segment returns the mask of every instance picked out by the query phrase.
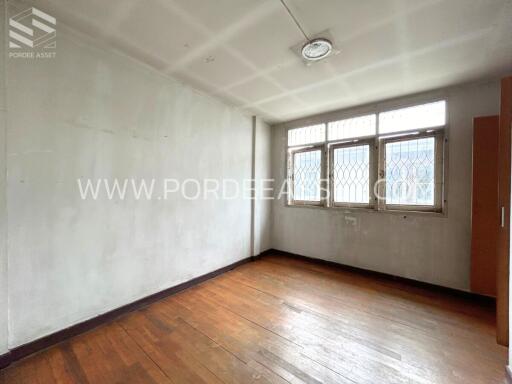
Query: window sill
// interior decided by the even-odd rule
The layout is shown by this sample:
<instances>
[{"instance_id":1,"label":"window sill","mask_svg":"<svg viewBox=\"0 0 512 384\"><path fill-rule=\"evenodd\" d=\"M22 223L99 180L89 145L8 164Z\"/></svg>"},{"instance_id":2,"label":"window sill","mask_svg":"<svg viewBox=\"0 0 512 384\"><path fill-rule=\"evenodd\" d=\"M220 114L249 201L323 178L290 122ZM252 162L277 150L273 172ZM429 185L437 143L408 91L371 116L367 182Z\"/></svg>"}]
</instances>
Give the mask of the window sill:
<instances>
[{"instance_id":1,"label":"window sill","mask_svg":"<svg viewBox=\"0 0 512 384\"><path fill-rule=\"evenodd\" d=\"M405 217L410 216L431 217L436 218L447 218L447 213L445 212L424 211L406 210L393 209L379 210L374 208L362 207L343 207L339 206L333 207L328 207L317 205L305 205L289 204L285 203L285 208L302 208L320 210L331 211L335 212L358 213L383 214L389 214L403 216Z\"/></svg>"}]
</instances>

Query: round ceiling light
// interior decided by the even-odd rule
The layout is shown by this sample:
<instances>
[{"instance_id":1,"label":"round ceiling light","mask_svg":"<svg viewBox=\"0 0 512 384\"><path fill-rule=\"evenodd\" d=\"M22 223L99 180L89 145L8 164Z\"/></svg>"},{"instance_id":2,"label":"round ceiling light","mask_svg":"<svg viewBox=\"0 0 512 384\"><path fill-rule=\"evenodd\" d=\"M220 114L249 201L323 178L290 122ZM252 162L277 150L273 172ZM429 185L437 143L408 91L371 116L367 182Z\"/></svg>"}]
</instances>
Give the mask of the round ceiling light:
<instances>
[{"instance_id":1,"label":"round ceiling light","mask_svg":"<svg viewBox=\"0 0 512 384\"><path fill-rule=\"evenodd\" d=\"M309 41L303 46L302 51L302 55L305 60L311 61L315 61L320 60L328 56L332 51L332 43L328 39L322 38L316 38Z\"/></svg>"}]
</instances>

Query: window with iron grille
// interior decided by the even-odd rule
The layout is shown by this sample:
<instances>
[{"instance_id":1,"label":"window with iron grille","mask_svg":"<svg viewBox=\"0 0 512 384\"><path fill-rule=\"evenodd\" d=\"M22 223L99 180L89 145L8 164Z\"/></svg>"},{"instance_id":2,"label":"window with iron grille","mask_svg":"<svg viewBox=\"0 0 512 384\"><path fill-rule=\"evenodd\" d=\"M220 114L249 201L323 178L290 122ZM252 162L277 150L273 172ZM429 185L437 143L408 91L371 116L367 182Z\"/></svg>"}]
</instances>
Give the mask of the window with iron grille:
<instances>
[{"instance_id":1,"label":"window with iron grille","mask_svg":"<svg viewBox=\"0 0 512 384\"><path fill-rule=\"evenodd\" d=\"M389 110L288 130L288 178L292 197L287 200L289 205L314 205L328 207L363 208L381 210L404 210L442 212L445 205L444 197L446 102L443 100L394 110ZM324 183L328 194L323 196Z\"/></svg>"},{"instance_id":2,"label":"window with iron grille","mask_svg":"<svg viewBox=\"0 0 512 384\"><path fill-rule=\"evenodd\" d=\"M289 146L305 145L314 143L325 142L325 124L319 124L317 125L290 130L288 132L288 142Z\"/></svg>"},{"instance_id":3,"label":"window with iron grille","mask_svg":"<svg viewBox=\"0 0 512 384\"><path fill-rule=\"evenodd\" d=\"M434 205L435 175L435 140L432 136L428 138L414 139L386 143L385 148L386 200L387 204L394 205L411 205L430 206Z\"/></svg>"},{"instance_id":4,"label":"window with iron grille","mask_svg":"<svg viewBox=\"0 0 512 384\"><path fill-rule=\"evenodd\" d=\"M311 204L318 204L321 200L321 192L322 156L322 150L313 148L314 149L301 149L293 152L292 163L293 170L292 183L292 200L294 203Z\"/></svg>"},{"instance_id":5,"label":"window with iron grille","mask_svg":"<svg viewBox=\"0 0 512 384\"><path fill-rule=\"evenodd\" d=\"M337 206L364 206L369 207L372 203L370 191L371 187L371 161L373 144L369 143L363 144L353 143L341 144L331 146L330 155L331 164L330 173L332 205Z\"/></svg>"},{"instance_id":6,"label":"window with iron grille","mask_svg":"<svg viewBox=\"0 0 512 384\"><path fill-rule=\"evenodd\" d=\"M376 114L372 114L335 121L328 124L328 140L330 141L343 140L368 136L375 136L376 132Z\"/></svg>"},{"instance_id":7,"label":"window with iron grille","mask_svg":"<svg viewBox=\"0 0 512 384\"><path fill-rule=\"evenodd\" d=\"M389 209L404 209L424 211L441 211L442 205L443 171L443 131L420 133L396 138L384 139L381 146L384 153L383 168L385 191L385 206Z\"/></svg>"}]
</instances>

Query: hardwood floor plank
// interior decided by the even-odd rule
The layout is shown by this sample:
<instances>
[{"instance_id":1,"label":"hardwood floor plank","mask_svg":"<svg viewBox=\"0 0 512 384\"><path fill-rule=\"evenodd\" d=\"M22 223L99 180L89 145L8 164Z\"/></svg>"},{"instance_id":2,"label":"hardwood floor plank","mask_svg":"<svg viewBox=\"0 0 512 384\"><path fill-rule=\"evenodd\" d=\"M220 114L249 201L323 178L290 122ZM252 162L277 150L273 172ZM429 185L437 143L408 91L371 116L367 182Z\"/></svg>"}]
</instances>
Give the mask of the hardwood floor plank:
<instances>
[{"instance_id":1,"label":"hardwood floor plank","mask_svg":"<svg viewBox=\"0 0 512 384\"><path fill-rule=\"evenodd\" d=\"M414 367L420 370L430 366L429 371L435 369L440 370L444 365L435 364L441 354L444 359L451 356L453 367L466 372L470 375L482 375L478 372L474 372L479 366L481 360L487 359L488 354L475 354L473 350L468 353L467 349L459 344L449 343L444 347L452 350L451 354L437 348L441 343L432 343L431 340L417 340L417 336L413 334L408 338L404 338L399 334L395 334L394 339L399 338L400 342L397 346L399 348L410 347L405 352L404 357L405 361L409 361L411 367ZM282 297L292 300L293 295L297 292L301 294L305 291L303 282L300 278L301 283L282 293ZM271 290L273 295L286 288L286 284L282 284L285 276L280 275L279 286L274 286ZM374 328L369 328L362 334L371 339L377 337L380 332ZM418 359L410 357L419 355L423 358L418 361L424 361L430 363L425 366L417 363ZM451 369L446 372L440 372L432 377L440 376L452 375ZM502 351L501 347L497 346L492 340L488 338L492 344L493 351L499 350ZM377 344L386 345L386 339L382 340L377 340ZM387 330L385 336L392 332L389 327L379 327ZM502 375L499 368L500 363L497 363L496 368L500 376ZM310 303L315 302L314 297L307 297ZM257 281L259 283L265 280L258 276ZM351 331L357 330L357 326L352 326ZM230 275L243 273L239 270ZM467 345L473 345L477 348L480 346L472 343ZM272 273L265 269L262 273ZM466 358L460 358L460 355L466 355ZM351 312L357 308L353 307L350 311ZM345 316L350 316L350 313L346 313ZM444 335L444 340L449 335ZM451 378L454 383L456 378ZM253 270L251 275L254 276ZM471 363L468 367L467 363ZM375 307L371 306L372 310ZM472 377L473 381L476 378Z\"/></svg>"},{"instance_id":2,"label":"hardwood floor plank","mask_svg":"<svg viewBox=\"0 0 512 384\"><path fill-rule=\"evenodd\" d=\"M390 356L398 361L400 360L400 355L388 351L384 351L377 345L373 346L373 351L364 350L364 353L360 353L357 358L347 359L347 357L351 357L356 354L354 347L347 347L349 340L335 340L333 333L330 337L326 337L329 331L325 328L320 332L316 331L310 321L308 333L304 333L304 329L292 329L291 332L301 336L299 340L307 349L302 351L304 356L308 356L313 349L317 352L315 357L324 356L324 359L319 359L321 362L332 361L331 358L335 350L342 349L348 353L344 360L345 361L349 360L349 364L341 368L341 366L333 366L328 363L324 364L325 367L351 379L355 374L353 369L359 365L364 366L358 363L363 362L374 366L374 373L378 362L368 360L364 357L369 352L374 354L379 351L385 355ZM232 297L227 297L226 302L234 303L234 301ZM397 377L402 375L397 370L393 370ZM250 309L249 312L260 313L258 310ZM272 324L265 323L265 326L272 327ZM287 331L274 330L280 332L286 333ZM386 368L379 362L383 370ZM348 333L345 337L351 339ZM328 345L332 345L330 351ZM403 382L414 382L410 380ZM358 382L368 382L359 380ZM392 367L390 370L393 371Z\"/></svg>"},{"instance_id":3,"label":"hardwood floor plank","mask_svg":"<svg viewBox=\"0 0 512 384\"><path fill-rule=\"evenodd\" d=\"M118 319L108 324L18 362L0 372L0 384L107 383L182 383L205 384L255 383L292 384L318 383L373 384L504 384L507 349L495 343L495 315L493 309L467 299L398 282L286 257L270 255Z\"/></svg>"},{"instance_id":4,"label":"hardwood floor plank","mask_svg":"<svg viewBox=\"0 0 512 384\"><path fill-rule=\"evenodd\" d=\"M133 315L123 320L123 325L127 331L148 353L157 364L165 371L169 370L169 375L174 378L181 372L187 372L187 376L181 376L179 382L195 383L210 382L236 383L240 382L249 383L255 382L262 383L269 382L255 370L248 366L243 361L210 338L196 329L181 317L174 318L161 316L157 317L153 311L148 310ZM203 367L203 373L210 372L206 381L196 375L199 367ZM177 367L177 362L181 357L182 367ZM174 361L167 361L171 356ZM145 332L139 332L141 328Z\"/></svg>"},{"instance_id":5,"label":"hardwood floor plank","mask_svg":"<svg viewBox=\"0 0 512 384\"><path fill-rule=\"evenodd\" d=\"M388 325L398 326L402 324L416 330L420 330L422 334L434 337L438 335L443 340L445 336L442 332L449 334L457 333L462 337L469 337L468 341L478 342L477 347L490 346L494 351L500 348L481 331L483 327L477 330L478 324L469 326L471 318L465 317L455 322L455 315L448 321L438 318L434 308L429 308L428 312L423 311L421 305L411 306L403 311L387 299L384 312L380 303L380 296L374 297L362 296L355 292L334 292L332 296L326 296L310 287L305 288L302 277L296 281L291 280L287 277L279 276L279 286L273 284L277 277L270 281L268 275L255 280L249 275L243 275L241 282L249 286L266 292L270 292L274 295L278 294L281 298L285 297L291 300L295 300L294 305L300 304L322 310L327 307L330 311L339 309L341 311L348 309L343 314L343 318L355 318L359 321L366 318L374 321L378 318L389 321ZM229 274L231 278L241 276L242 270ZM483 322L488 326L493 326L484 318ZM261 274L270 274L273 272L264 270ZM427 320L431 325L425 326ZM282 285L283 281L286 281L286 285ZM362 307L361 303L367 304ZM401 332L406 329L402 328Z\"/></svg>"},{"instance_id":6,"label":"hardwood floor plank","mask_svg":"<svg viewBox=\"0 0 512 384\"><path fill-rule=\"evenodd\" d=\"M285 341L280 337L272 333L261 327L255 328L252 323L244 319L246 322L239 322L236 328L233 328L233 333L239 336L235 339L227 334L222 335L218 341L234 354L238 356L248 363L254 362L266 367L275 374L268 378L272 380L276 379L276 375L290 382L315 382L314 378L309 376L303 369L304 366L310 366L312 371L318 371L318 375L326 382L352 382L344 377L339 377L338 373L334 371L335 379L329 368L325 367L302 355L302 347ZM198 327L203 329L205 333L209 332L209 326L200 321L204 317L201 312L198 316L192 319ZM224 324L224 318L213 315L208 319L215 323L219 321ZM274 353L270 351L274 351L282 355L287 357L289 361L282 359L277 359ZM301 361L294 367L290 360ZM199 308L193 308L192 314L200 312ZM184 301L188 302L194 301L187 297ZM219 332L215 332L218 338ZM204 303L200 306L204 307Z\"/></svg>"}]
</instances>

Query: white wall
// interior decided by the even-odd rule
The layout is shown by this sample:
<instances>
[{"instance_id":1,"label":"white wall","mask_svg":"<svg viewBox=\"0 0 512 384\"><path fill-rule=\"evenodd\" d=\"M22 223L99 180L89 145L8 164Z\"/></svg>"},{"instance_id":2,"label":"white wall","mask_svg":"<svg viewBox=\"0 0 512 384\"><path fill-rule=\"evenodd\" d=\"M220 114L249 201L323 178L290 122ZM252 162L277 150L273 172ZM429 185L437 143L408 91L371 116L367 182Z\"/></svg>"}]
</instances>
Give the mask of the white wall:
<instances>
[{"instance_id":1,"label":"white wall","mask_svg":"<svg viewBox=\"0 0 512 384\"><path fill-rule=\"evenodd\" d=\"M255 176L256 184L255 217L254 248L253 255L256 256L272 247L271 242L272 198L272 191L268 191L273 187L272 178L271 147L272 131L270 126L260 119L256 119L255 146Z\"/></svg>"},{"instance_id":2,"label":"white wall","mask_svg":"<svg viewBox=\"0 0 512 384\"><path fill-rule=\"evenodd\" d=\"M472 133L472 119L476 116L499 114L499 86L498 81L454 88L380 104L382 108L439 97L446 97L449 109L448 190L448 210L445 218L414 214L403 215L380 212L346 211L293 207L285 207L284 200L274 201L272 243L274 248L295 253L386 273L464 290L469 290L470 276ZM286 128L304 125L316 119L311 119L275 126L273 134L273 171L276 178L276 186L281 184L285 175L285 164ZM373 109L375 105L358 110Z\"/></svg>"},{"instance_id":3,"label":"white wall","mask_svg":"<svg viewBox=\"0 0 512 384\"><path fill-rule=\"evenodd\" d=\"M6 115L5 92L5 32L5 5L3 0L0 0L0 355L7 351L8 339L7 333L8 315L7 277L6 226L7 222L6 211L6 196L5 192L6 180L6 159L5 150L6 146L5 125Z\"/></svg>"},{"instance_id":4,"label":"white wall","mask_svg":"<svg viewBox=\"0 0 512 384\"><path fill-rule=\"evenodd\" d=\"M81 201L76 178L158 178L217 178L242 179L251 177L252 119L214 99L161 75L123 55L102 48L95 42L68 30L59 24L57 56L54 60L8 60L8 178L7 182L9 223L8 234L10 318L9 347L15 347L122 305L250 256L251 205L249 200L241 199L223 201L207 200L191 201L177 197L164 201L109 200L104 197L96 201ZM261 131L262 140L268 140Z\"/></svg>"}]
</instances>

